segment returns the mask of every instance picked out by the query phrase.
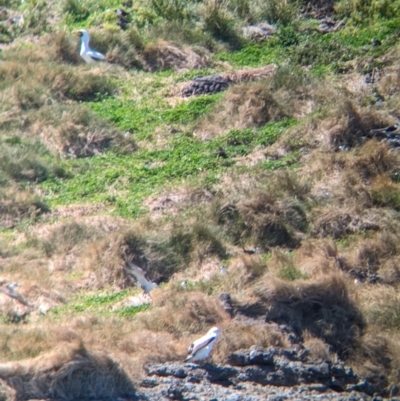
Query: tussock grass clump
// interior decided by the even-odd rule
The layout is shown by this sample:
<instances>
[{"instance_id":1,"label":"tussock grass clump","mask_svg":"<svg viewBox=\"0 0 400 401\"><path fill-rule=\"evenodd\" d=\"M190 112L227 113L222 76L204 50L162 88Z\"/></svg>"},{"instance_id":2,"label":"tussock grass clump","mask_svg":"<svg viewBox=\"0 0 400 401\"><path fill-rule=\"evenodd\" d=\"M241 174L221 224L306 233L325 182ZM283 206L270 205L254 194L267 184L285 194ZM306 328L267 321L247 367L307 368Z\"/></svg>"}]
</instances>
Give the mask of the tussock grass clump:
<instances>
[{"instance_id":1,"label":"tussock grass clump","mask_svg":"<svg viewBox=\"0 0 400 401\"><path fill-rule=\"evenodd\" d=\"M159 39L156 43L151 43L145 46L142 53L145 63L146 69L152 72L173 69L177 70L186 69L198 69L205 68L210 62L206 54L200 55L190 48L182 49L177 46Z\"/></svg>"},{"instance_id":2,"label":"tussock grass clump","mask_svg":"<svg viewBox=\"0 0 400 401\"><path fill-rule=\"evenodd\" d=\"M159 39L160 38L174 46L180 45L178 49L182 49L181 45L191 46L199 55L206 56L208 61L208 51L212 50L216 47L210 34L202 29L192 21L185 20L183 21L176 20L161 20L158 24L149 26L146 35L146 42L150 43L158 43Z\"/></svg>"},{"instance_id":3,"label":"tussock grass clump","mask_svg":"<svg viewBox=\"0 0 400 401\"><path fill-rule=\"evenodd\" d=\"M61 177L65 176L65 171L55 162L49 160L49 155L42 145L35 141L23 140L19 136L7 137L1 142L0 159L0 173L2 185L6 185L13 182L30 183L38 183L43 181L50 176L56 176Z\"/></svg>"},{"instance_id":4,"label":"tussock grass clump","mask_svg":"<svg viewBox=\"0 0 400 401\"><path fill-rule=\"evenodd\" d=\"M139 327L155 332L161 332L165 331L170 333L177 337L180 337L187 333L197 334L207 331L210 327L223 324L228 317L217 299L211 298L205 294L196 291L184 292L173 292L163 291L154 294L154 305L158 307L151 311L142 313L138 315L135 321Z\"/></svg>"},{"instance_id":5,"label":"tussock grass clump","mask_svg":"<svg viewBox=\"0 0 400 401\"><path fill-rule=\"evenodd\" d=\"M125 138L120 130L114 127L108 122L104 121L88 108L84 106L71 106L58 105L54 106L43 107L36 116L36 121L32 127L32 134L39 137L51 152L64 158L77 158L98 155L107 150L114 150L121 153L130 153L136 149L134 141L130 138Z\"/></svg>"},{"instance_id":6,"label":"tussock grass clump","mask_svg":"<svg viewBox=\"0 0 400 401\"><path fill-rule=\"evenodd\" d=\"M364 336L357 350L351 355L350 360L355 371L362 376L367 377L369 381L375 385L377 389L390 398L397 393L397 384L400 379L399 371L400 363L398 356L399 352L398 338L394 338L384 334L377 334L377 332L371 332Z\"/></svg>"},{"instance_id":7,"label":"tussock grass clump","mask_svg":"<svg viewBox=\"0 0 400 401\"><path fill-rule=\"evenodd\" d=\"M211 133L216 135L230 129L243 129L253 127L259 127L264 125L271 121L277 121L289 116L282 106L276 101L265 80L260 81L240 84L231 86L221 100L205 118L199 124L197 131Z\"/></svg>"},{"instance_id":8,"label":"tussock grass clump","mask_svg":"<svg viewBox=\"0 0 400 401\"><path fill-rule=\"evenodd\" d=\"M271 258L268 262L268 271L274 273L276 277L282 280L289 281L293 281L301 279L306 279L307 277L296 265L292 255L288 253L283 252L278 249L273 249L272 253Z\"/></svg>"},{"instance_id":9,"label":"tussock grass clump","mask_svg":"<svg viewBox=\"0 0 400 401\"><path fill-rule=\"evenodd\" d=\"M71 221L59 224L44 237L39 240L45 252L46 256L50 257L56 254L66 254L74 250L74 255L77 256L77 252L76 248L80 248L89 243L94 242L105 235L105 234L95 227L90 227L85 224L81 224L76 221Z\"/></svg>"},{"instance_id":10,"label":"tussock grass clump","mask_svg":"<svg viewBox=\"0 0 400 401\"><path fill-rule=\"evenodd\" d=\"M0 68L0 74L4 79L2 89L8 89L3 93L7 94L9 93L16 99L11 99L11 104L17 106L24 111L34 107L38 108L45 104L52 104L54 100L61 101L67 99L83 101L97 100L99 97L112 95L115 91L115 86L107 76L97 74L81 72L69 66L63 66L41 63L39 68L35 63L22 64L17 61L9 61L2 64Z\"/></svg>"},{"instance_id":11,"label":"tussock grass clump","mask_svg":"<svg viewBox=\"0 0 400 401\"><path fill-rule=\"evenodd\" d=\"M76 65L82 61L79 55L80 42L77 37L73 37L65 31L59 31L50 35L45 38L48 51L52 61Z\"/></svg>"},{"instance_id":12,"label":"tussock grass clump","mask_svg":"<svg viewBox=\"0 0 400 401\"><path fill-rule=\"evenodd\" d=\"M87 249L85 259L90 266L89 269L94 271L97 278L98 286L103 286L112 283L124 287L135 283L135 279L131 277L124 261L129 260L143 268L149 275L153 281L160 282L168 281L173 274L187 268L190 263L194 261L200 264L206 257L216 256L222 259L226 257L226 251L221 241L215 233L208 227L200 224L195 225L189 229L181 227L176 227L163 232L145 231L141 235L136 231L127 231L121 234L110 235L107 239L99 241Z\"/></svg>"},{"instance_id":13,"label":"tussock grass clump","mask_svg":"<svg viewBox=\"0 0 400 401\"><path fill-rule=\"evenodd\" d=\"M346 254L346 270L352 269L359 272L363 272L367 275L371 273L379 273L379 269L384 263L384 262L389 260L398 252L397 248L398 237L396 234L385 231L378 234L371 238L363 239L359 239L356 244L352 246L350 250Z\"/></svg>"},{"instance_id":14,"label":"tussock grass clump","mask_svg":"<svg viewBox=\"0 0 400 401\"><path fill-rule=\"evenodd\" d=\"M69 104L62 104L72 101L94 101L100 98L114 94L116 86L109 77L101 73L89 73L78 71L74 67L65 65L54 65L47 61L22 63L23 54L18 56L17 61L10 60L8 52L5 60L0 67L0 75L3 79L0 88L3 98L2 130L7 132L11 129L17 131L23 130L25 137L28 130L30 137L36 137L50 149L52 153L64 157L86 157L101 153L110 148L127 153L132 152L135 148L133 140L122 136L122 132L97 116L86 107ZM38 158L32 155L32 163Z\"/></svg>"},{"instance_id":15,"label":"tussock grass clump","mask_svg":"<svg viewBox=\"0 0 400 401\"><path fill-rule=\"evenodd\" d=\"M400 191L399 184L395 183L387 177L377 177L374 182L370 191L371 199L374 205L381 207L389 207L394 209L398 211L400 210Z\"/></svg>"},{"instance_id":16,"label":"tussock grass clump","mask_svg":"<svg viewBox=\"0 0 400 401\"><path fill-rule=\"evenodd\" d=\"M395 176L400 167L400 157L398 153L391 151L385 143L377 143L374 139L366 143L363 147L361 147L355 158L348 163L349 168L354 172L357 173L364 182L376 178L376 183L378 186L380 181L383 187L387 184L391 176ZM387 178L385 181L385 175Z\"/></svg>"},{"instance_id":17,"label":"tussock grass clump","mask_svg":"<svg viewBox=\"0 0 400 401\"><path fill-rule=\"evenodd\" d=\"M269 305L267 320L271 320L285 324L289 324L299 334L307 332L333 346L335 351L342 357L347 356L352 349L356 347L365 327L365 323L361 312L350 295L344 280L336 273L331 275L319 278L312 282L308 281L296 281L296 284L292 284L267 277L262 284L260 283L256 291L260 298Z\"/></svg>"},{"instance_id":18,"label":"tussock grass clump","mask_svg":"<svg viewBox=\"0 0 400 401\"><path fill-rule=\"evenodd\" d=\"M24 190L14 187L10 187L2 190L0 193L0 228L13 228L25 219L30 219L33 223L39 216L51 210L40 197L34 194L29 190Z\"/></svg>"},{"instance_id":19,"label":"tussock grass clump","mask_svg":"<svg viewBox=\"0 0 400 401\"><path fill-rule=\"evenodd\" d=\"M157 15L167 20L177 20L181 21L185 19L187 11L185 7L185 2L182 0L174 0L170 1L166 0L151 0L150 5L151 7Z\"/></svg>"},{"instance_id":20,"label":"tussock grass clump","mask_svg":"<svg viewBox=\"0 0 400 401\"><path fill-rule=\"evenodd\" d=\"M257 19L269 21L267 22L276 24L275 23L283 25L288 25L294 21L296 17L298 4L296 1L289 0L272 0L267 2L259 1L255 2L256 6L255 7L257 11L255 12Z\"/></svg>"},{"instance_id":21,"label":"tussock grass clump","mask_svg":"<svg viewBox=\"0 0 400 401\"><path fill-rule=\"evenodd\" d=\"M63 343L50 353L42 355L34 359L23 361L19 363L15 362L0 365L0 376L12 387L16 390L17 398L23 400L28 398L54 398L62 400L68 400L72 397L78 399L129 397L135 396L135 389L131 380L116 361L104 353L88 351L79 341L71 344Z\"/></svg>"},{"instance_id":22,"label":"tussock grass clump","mask_svg":"<svg viewBox=\"0 0 400 401\"><path fill-rule=\"evenodd\" d=\"M318 129L321 133L321 144L336 148L341 145L349 147L361 146L365 141L365 137L369 134L370 130L382 125L382 116L373 110L367 108L361 109L352 101L341 98L337 93L337 100L339 104L330 113L330 115L325 117L320 123Z\"/></svg>"},{"instance_id":23,"label":"tussock grass clump","mask_svg":"<svg viewBox=\"0 0 400 401\"><path fill-rule=\"evenodd\" d=\"M296 232L305 230L307 226L307 221L306 216L300 205L290 201L281 201L268 193L260 193L257 195L253 195L250 199L241 201L236 204L227 204L220 209L218 213L218 223L223 226L226 231L232 238L235 243L243 243L251 238L256 245L266 248L270 246L278 246L297 247Z\"/></svg>"},{"instance_id":24,"label":"tussock grass clump","mask_svg":"<svg viewBox=\"0 0 400 401\"><path fill-rule=\"evenodd\" d=\"M379 327L381 331L388 332L397 331L400 326L400 298L397 292L396 288L384 286L385 285L377 285L373 287L370 285L364 287L359 293L361 306L367 322L374 327Z\"/></svg>"},{"instance_id":25,"label":"tussock grass clump","mask_svg":"<svg viewBox=\"0 0 400 401\"><path fill-rule=\"evenodd\" d=\"M144 47L145 43L142 37L139 33L137 29L133 28L125 32L123 32L112 30L102 30L101 33L97 31L91 31L91 46L106 55L107 61L120 65L127 69L143 69L144 65L140 52Z\"/></svg>"},{"instance_id":26,"label":"tussock grass clump","mask_svg":"<svg viewBox=\"0 0 400 401\"><path fill-rule=\"evenodd\" d=\"M305 348L309 351L309 355L311 359L326 361L331 359L331 354L329 351L329 346L323 341L319 338L316 338L306 332L304 336L304 344Z\"/></svg>"},{"instance_id":27,"label":"tussock grass clump","mask_svg":"<svg viewBox=\"0 0 400 401\"><path fill-rule=\"evenodd\" d=\"M212 35L216 39L228 43L233 49L237 49L241 47L242 41L235 28L235 22L228 10L224 2L211 0L207 0L204 5L202 11L204 22L204 29Z\"/></svg>"},{"instance_id":28,"label":"tussock grass clump","mask_svg":"<svg viewBox=\"0 0 400 401\"><path fill-rule=\"evenodd\" d=\"M338 239L351 232L350 225L353 220L353 214L351 210L347 211L340 208L328 207L328 208L316 211L317 215L313 222L313 228L312 233L314 236L323 238L328 236L334 239Z\"/></svg>"},{"instance_id":29,"label":"tussock grass clump","mask_svg":"<svg viewBox=\"0 0 400 401\"><path fill-rule=\"evenodd\" d=\"M365 1L359 0L351 1L353 0L341 0L335 5L335 9L340 16L346 16L350 15L352 20L356 23L364 24L366 20L389 19L400 10L400 5L398 1L394 1L384 0L385 1L369 0Z\"/></svg>"}]
</instances>

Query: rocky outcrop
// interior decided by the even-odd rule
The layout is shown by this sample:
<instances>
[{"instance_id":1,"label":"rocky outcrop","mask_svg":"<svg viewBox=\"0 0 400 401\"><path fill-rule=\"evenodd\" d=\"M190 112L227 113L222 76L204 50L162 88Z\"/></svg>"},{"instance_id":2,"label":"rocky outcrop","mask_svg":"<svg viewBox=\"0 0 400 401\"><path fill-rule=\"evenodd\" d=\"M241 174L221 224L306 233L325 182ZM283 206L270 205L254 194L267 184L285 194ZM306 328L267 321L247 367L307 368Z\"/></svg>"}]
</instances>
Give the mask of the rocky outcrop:
<instances>
[{"instance_id":1,"label":"rocky outcrop","mask_svg":"<svg viewBox=\"0 0 400 401\"><path fill-rule=\"evenodd\" d=\"M275 73L277 66L274 64L270 64L263 67L257 68L248 68L227 73L216 74L205 76L197 76L186 86L182 90L182 96L186 97L217 93L221 91L227 90L230 85L243 82L249 82L270 77Z\"/></svg>"},{"instance_id":2,"label":"rocky outcrop","mask_svg":"<svg viewBox=\"0 0 400 401\"><path fill-rule=\"evenodd\" d=\"M195 77L191 83L182 91L182 96L186 97L199 95L216 93L221 91L226 90L231 82L228 78L225 78L217 74L206 76L201 76Z\"/></svg>"},{"instance_id":3,"label":"rocky outcrop","mask_svg":"<svg viewBox=\"0 0 400 401\"><path fill-rule=\"evenodd\" d=\"M146 377L141 381L138 395L139 399L154 400L210 400L253 401L262 399L275 400L321 400L354 401L381 400L376 394L376 389L373 384L357 376L351 368L345 366L343 362L336 362L321 360L310 360L307 349L300 347L289 350L276 347L263 348L252 347L230 354L227 365L217 365L206 363L202 365L177 363L153 363L145 365ZM400 400L392 397L392 400Z\"/></svg>"}]
</instances>

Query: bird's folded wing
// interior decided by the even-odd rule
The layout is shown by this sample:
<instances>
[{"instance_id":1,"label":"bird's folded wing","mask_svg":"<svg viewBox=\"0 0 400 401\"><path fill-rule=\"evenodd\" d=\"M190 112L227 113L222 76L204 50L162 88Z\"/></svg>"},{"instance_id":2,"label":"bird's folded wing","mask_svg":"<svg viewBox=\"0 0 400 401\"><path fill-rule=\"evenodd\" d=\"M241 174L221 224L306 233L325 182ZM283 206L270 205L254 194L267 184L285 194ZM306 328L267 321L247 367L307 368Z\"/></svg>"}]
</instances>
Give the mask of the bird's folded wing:
<instances>
[{"instance_id":1,"label":"bird's folded wing","mask_svg":"<svg viewBox=\"0 0 400 401\"><path fill-rule=\"evenodd\" d=\"M207 346L213 341L216 339L216 335L211 335L213 336L205 336L193 342L189 348L188 353L190 354L194 354L200 350L201 349Z\"/></svg>"},{"instance_id":2,"label":"bird's folded wing","mask_svg":"<svg viewBox=\"0 0 400 401\"><path fill-rule=\"evenodd\" d=\"M105 57L102 53L92 50L91 50L87 52L87 55L92 58L96 60L104 60L105 58Z\"/></svg>"}]
</instances>

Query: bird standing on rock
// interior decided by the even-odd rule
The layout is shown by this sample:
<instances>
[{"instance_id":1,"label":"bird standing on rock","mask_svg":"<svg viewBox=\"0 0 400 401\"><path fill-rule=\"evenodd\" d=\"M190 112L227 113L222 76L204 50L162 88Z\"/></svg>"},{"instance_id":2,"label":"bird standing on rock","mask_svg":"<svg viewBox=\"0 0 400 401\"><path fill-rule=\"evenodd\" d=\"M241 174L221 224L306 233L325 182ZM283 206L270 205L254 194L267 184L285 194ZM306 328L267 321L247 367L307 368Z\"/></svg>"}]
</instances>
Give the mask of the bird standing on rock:
<instances>
[{"instance_id":1,"label":"bird standing on rock","mask_svg":"<svg viewBox=\"0 0 400 401\"><path fill-rule=\"evenodd\" d=\"M90 37L89 33L84 29L82 29L78 31L78 35L81 37L81 41L80 56L88 63L105 60L105 56L101 53L91 49L89 45Z\"/></svg>"},{"instance_id":2,"label":"bird standing on rock","mask_svg":"<svg viewBox=\"0 0 400 401\"><path fill-rule=\"evenodd\" d=\"M191 361L195 362L196 361L203 360L208 358L219 335L220 331L217 327L214 327L209 330L207 334L195 341L191 344L188 350L188 356L185 360L185 362Z\"/></svg>"}]
</instances>

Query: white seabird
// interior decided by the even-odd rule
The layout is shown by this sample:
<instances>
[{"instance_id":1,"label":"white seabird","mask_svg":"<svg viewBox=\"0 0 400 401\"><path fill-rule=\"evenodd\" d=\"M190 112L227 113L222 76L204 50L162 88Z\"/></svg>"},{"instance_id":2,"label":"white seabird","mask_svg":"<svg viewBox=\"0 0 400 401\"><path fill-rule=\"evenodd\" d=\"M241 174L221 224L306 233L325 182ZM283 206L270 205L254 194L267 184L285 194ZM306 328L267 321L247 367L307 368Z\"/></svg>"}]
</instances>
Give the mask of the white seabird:
<instances>
[{"instance_id":1,"label":"white seabird","mask_svg":"<svg viewBox=\"0 0 400 401\"><path fill-rule=\"evenodd\" d=\"M213 327L208 331L206 335L195 341L191 344L188 350L188 356L185 360L185 362L190 361L197 361L202 360L208 358L219 335L220 330L216 327Z\"/></svg>"},{"instance_id":2,"label":"white seabird","mask_svg":"<svg viewBox=\"0 0 400 401\"><path fill-rule=\"evenodd\" d=\"M12 298L16 299L17 300L21 303L26 306L31 306L15 289L20 285L17 283L13 283L15 284L9 284L0 288L0 292L1 292L7 295Z\"/></svg>"},{"instance_id":3,"label":"white seabird","mask_svg":"<svg viewBox=\"0 0 400 401\"><path fill-rule=\"evenodd\" d=\"M157 287L158 285L154 282L153 282L148 278L146 273L143 269L136 265L130 262L127 262L128 265L130 269L129 270L135 277L138 283L143 290L145 294L149 294L151 290Z\"/></svg>"},{"instance_id":4,"label":"white seabird","mask_svg":"<svg viewBox=\"0 0 400 401\"><path fill-rule=\"evenodd\" d=\"M80 55L87 63L90 63L96 61L105 60L105 56L101 53L91 49L89 45L90 37L89 33L84 29L82 29L78 31L78 33L81 38L81 42Z\"/></svg>"}]
</instances>

